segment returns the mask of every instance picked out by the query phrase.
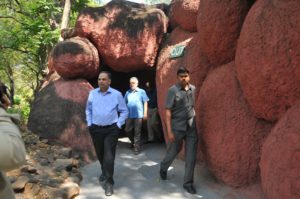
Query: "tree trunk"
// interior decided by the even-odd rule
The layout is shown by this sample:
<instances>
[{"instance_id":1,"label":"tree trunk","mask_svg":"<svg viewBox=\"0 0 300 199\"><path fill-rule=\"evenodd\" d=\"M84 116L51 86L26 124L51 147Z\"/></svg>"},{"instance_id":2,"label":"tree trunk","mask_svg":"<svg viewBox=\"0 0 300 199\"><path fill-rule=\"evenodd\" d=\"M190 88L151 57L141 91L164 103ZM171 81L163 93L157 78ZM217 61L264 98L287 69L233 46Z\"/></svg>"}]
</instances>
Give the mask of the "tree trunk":
<instances>
[{"instance_id":1,"label":"tree trunk","mask_svg":"<svg viewBox=\"0 0 300 199\"><path fill-rule=\"evenodd\" d=\"M65 0L65 3L63 13L62 19L61 30L64 29L66 29L68 26L70 16L71 6L71 0ZM63 39L60 35L59 41L63 41Z\"/></svg>"},{"instance_id":2,"label":"tree trunk","mask_svg":"<svg viewBox=\"0 0 300 199\"><path fill-rule=\"evenodd\" d=\"M10 84L9 87L8 91L9 89L9 96L8 96L10 100L11 104L12 107L14 104L14 85L13 72L12 68L9 66L8 66L5 71L9 80Z\"/></svg>"}]
</instances>

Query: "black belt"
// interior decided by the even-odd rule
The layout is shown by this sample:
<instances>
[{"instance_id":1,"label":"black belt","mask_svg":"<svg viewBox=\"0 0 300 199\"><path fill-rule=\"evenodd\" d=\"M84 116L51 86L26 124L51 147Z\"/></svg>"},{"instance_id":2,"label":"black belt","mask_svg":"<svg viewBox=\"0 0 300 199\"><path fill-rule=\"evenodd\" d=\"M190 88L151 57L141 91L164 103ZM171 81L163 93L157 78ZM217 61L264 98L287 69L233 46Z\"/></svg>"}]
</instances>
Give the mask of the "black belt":
<instances>
[{"instance_id":1,"label":"black belt","mask_svg":"<svg viewBox=\"0 0 300 199\"><path fill-rule=\"evenodd\" d=\"M106 128L111 127L117 124L115 123L108 125L103 125L105 126L93 124L94 125L99 128Z\"/></svg>"}]
</instances>

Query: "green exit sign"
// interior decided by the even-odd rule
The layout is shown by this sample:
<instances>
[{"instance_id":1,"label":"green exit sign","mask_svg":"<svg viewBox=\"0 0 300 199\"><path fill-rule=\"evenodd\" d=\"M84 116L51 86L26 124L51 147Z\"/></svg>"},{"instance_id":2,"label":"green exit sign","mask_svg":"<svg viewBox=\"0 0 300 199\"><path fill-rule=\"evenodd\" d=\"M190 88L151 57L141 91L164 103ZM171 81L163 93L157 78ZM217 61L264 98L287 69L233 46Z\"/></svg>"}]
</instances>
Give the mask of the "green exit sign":
<instances>
[{"instance_id":1,"label":"green exit sign","mask_svg":"<svg viewBox=\"0 0 300 199\"><path fill-rule=\"evenodd\" d=\"M180 45L173 47L173 49L171 51L170 56L171 58L175 58L183 56L185 47L184 45Z\"/></svg>"}]
</instances>

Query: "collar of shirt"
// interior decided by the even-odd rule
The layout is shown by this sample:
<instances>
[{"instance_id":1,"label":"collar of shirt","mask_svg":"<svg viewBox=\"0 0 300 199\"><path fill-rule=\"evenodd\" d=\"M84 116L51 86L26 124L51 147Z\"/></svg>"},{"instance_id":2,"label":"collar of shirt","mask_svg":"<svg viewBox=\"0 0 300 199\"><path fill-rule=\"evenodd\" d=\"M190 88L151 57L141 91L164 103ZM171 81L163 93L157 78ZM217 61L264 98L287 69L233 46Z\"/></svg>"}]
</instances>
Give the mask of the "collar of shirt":
<instances>
[{"instance_id":1,"label":"collar of shirt","mask_svg":"<svg viewBox=\"0 0 300 199\"><path fill-rule=\"evenodd\" d=\"M105 95L112 92L112 88L110 86L106 92L101 92L99 87L97 91L99 91L97 92L103 95Z\"/></svg>"},{"instance_id":2,"label":"collar of shirt","mask_svg":"<svg viewBox=\"0 0 300 199\"><path fill-rule=\"evenodd\" d=\"M129 92L134 93L134 92L138 92L140 89L138 86L135 90L129 89Z\"/></svg>"},{"instance_id":3,"label":"collar of shirt","mask_svg":"<svg viewBox=\"0 0 300 199\"><path fill-rule=\"evenodd\" d=\"M185 92L185 89L181 87L179 83L177 83L176 86L178 89L179 90L184 90ZM188 90L191 90L191 87L189 83L188 86Z\"/></svg>"}]
</instances>

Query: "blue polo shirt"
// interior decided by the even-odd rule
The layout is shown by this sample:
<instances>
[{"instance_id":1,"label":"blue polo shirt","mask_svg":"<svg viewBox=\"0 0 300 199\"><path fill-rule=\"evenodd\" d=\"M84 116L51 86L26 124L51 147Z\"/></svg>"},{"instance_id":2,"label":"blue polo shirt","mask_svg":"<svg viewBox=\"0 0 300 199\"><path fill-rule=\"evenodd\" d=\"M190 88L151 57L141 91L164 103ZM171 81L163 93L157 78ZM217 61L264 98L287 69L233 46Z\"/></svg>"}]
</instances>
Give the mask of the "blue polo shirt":
<instances>
[{"instance_id":1,"label":"blue polo shirt","mask_svg":"<svg viewBox=\"0 0 300 199\"><path fill-rule=\"evenodd\" d=\"M126 103L128 108L129 112L128 118L143 118L144 114L144 102L150 101L149 100L149 99L145 91L145 90L138 88L134 90L129 89L126 93L124 97Z\"/></svg>"}]
</instances>

